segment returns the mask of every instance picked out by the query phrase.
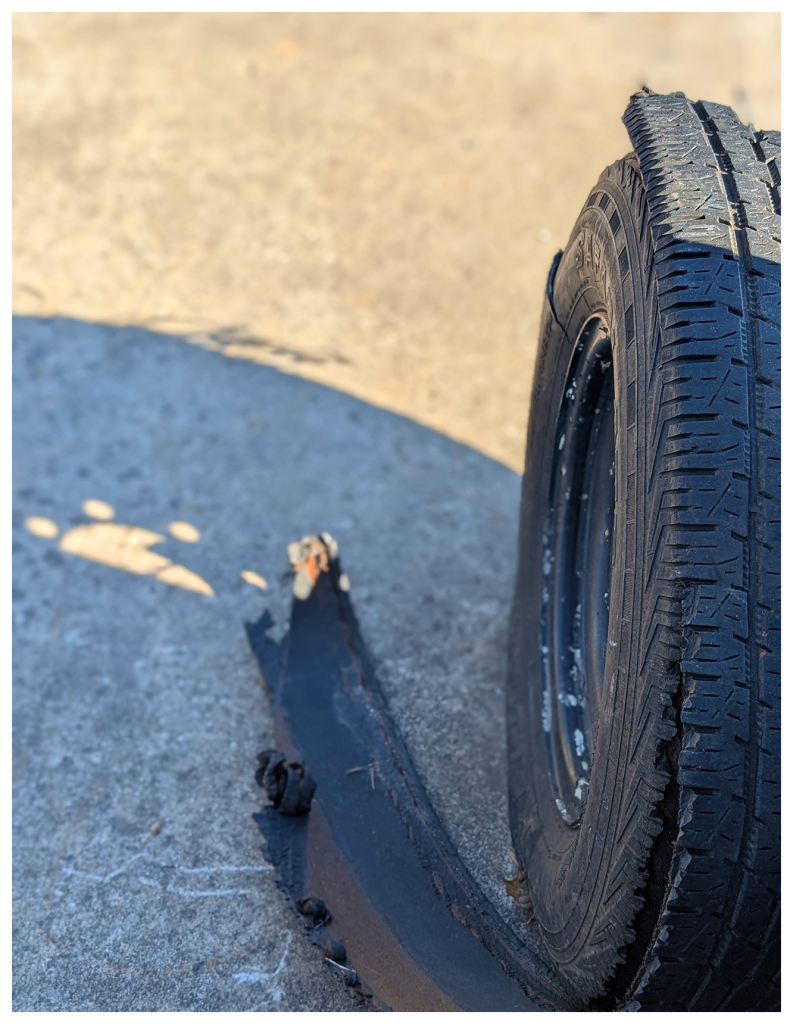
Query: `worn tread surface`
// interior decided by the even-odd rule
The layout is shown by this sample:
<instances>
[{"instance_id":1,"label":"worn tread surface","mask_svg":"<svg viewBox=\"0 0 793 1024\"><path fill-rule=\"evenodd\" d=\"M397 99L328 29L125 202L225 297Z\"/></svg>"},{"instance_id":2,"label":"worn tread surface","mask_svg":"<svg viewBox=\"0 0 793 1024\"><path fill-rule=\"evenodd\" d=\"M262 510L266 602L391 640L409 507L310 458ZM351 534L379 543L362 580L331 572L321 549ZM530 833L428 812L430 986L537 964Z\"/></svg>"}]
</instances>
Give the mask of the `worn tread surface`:
<instances>
[{"instance_id":1,"label":"worn tread surface","mask_svg":"<svg viewBox=\"0 0 793 1024\"><path fill-rule=\"evenodd\" d=\"M780 641L780 370L781 158L779 133L754 132L723 105L690 102L684 95L638 95L624 117L639 158L649 204L665 361L660 368L665 397L660 403L654 457L668 488L686 496L684 517L709 530L687 538L685 549L666 553L675 583L683 586L682 619L683 737L678 763L681 832L675 853L674 900L667 894L659 934L639 1000L643 1009L720 1010L772 1009L778 1002L779 941Z\"/></svg>"},{"instance_id":2,"label":"worn tread surface","mask_svg":"<svg viewBox=\"0 0 793 1024\"><path fill-rule=\"evenodd\" d=\"M570 1007L694 1010L773 1009L779 1005L779 924L780 252L781 154L779 133L752 131L723 106L643 93L633 98L624 118L636 152L605 171L578 219L546 304L530 421L521 518L521 546L511 635L508 704L511 821L516 851L526 868L543 935L570 987ZM607 284L614 330L618 456L616 516L628 521L612 577L610 637L618 651L607 665L612 705L597 734L591 787L582 826L566 845L550 840L541 765L526 740L542 741L531 691L536 604L530 576L537 575L538 500L553 410L544 394L554 389L554 349L563 349L592 272L574 268L571 251L595 222L594 213L610 226L621 285Z\"/></svg>"}]
</instances>

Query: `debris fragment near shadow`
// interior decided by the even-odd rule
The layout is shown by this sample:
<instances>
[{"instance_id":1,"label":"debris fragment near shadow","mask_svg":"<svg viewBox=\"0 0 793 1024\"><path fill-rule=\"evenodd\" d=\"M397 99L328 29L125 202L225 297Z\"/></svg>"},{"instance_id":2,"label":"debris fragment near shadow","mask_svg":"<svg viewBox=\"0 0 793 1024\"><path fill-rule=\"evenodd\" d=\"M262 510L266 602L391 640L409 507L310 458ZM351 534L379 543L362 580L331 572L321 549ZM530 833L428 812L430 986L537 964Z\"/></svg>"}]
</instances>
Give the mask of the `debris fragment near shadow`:
<instances>
[{"instance_id":1,"label":"debris fragment near shadow","mask_svg":"<svg viewBox=\"0 0 793 1024\"><path fill-rule=\"evenodd\" d=\"M317 783L300 762L287 762L286 754L273 750L267 750L258 755L259 767L256 773L256 781L266 788L271 804L252 816L268 841L262 851L276 869L278 886L289 898L296 913L301 920L306 938L321 951L326 964L351 989L361 1009L387 1009L362 982L349 960L343 939L332 936L328 929L332 916L323 899L307 895L308 877L307 873L308 817Z\"/></svg>"},{"instance_id":2,"label":"debris fragment near shadow","mask_svg":"<svg viewBox=\"0 0 793 1024\"><path fill-rule=\"evenodd\" d=\"M302 816L309 812L316 787L316 781L300 762L289 762L285 754L275 750L266 750L258 755L259 767L255 775L256 783L266 788L268 799L281 814L289 816Z\"/></svg>"}]
</instances>

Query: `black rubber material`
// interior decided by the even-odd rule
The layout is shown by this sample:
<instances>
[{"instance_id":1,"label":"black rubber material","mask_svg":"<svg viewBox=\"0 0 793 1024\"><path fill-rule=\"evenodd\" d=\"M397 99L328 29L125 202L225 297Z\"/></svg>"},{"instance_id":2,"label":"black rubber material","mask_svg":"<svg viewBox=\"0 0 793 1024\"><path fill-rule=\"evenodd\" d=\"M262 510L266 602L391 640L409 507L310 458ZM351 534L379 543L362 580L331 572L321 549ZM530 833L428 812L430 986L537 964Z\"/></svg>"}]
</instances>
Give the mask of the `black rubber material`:
<instances>
[{"instance_id":1,"label":"black rubber material","mask_svg":"<svg viewBox=\"0 0 793 1024\"><path fill-rule=\"evenodd\" d=\"M332 870L333 884L326 891L299 891L304 880L293 870L294 860L306 862L309 883L325 853L310 837L314 819L320 810L337 856L359 885L367 913L347 908L344 937L352 964L377 997L397 1010L438 1009L438 1005L422 1005L418 986L406 1003L406 991L418 974L452 1000L444 1009L527 1012L554 1007L564 1000L564 992L540 949L525 946L502 920L465 867L441 825L387 709L348 594L339 585L341 572L339 558L329 554L327 572L321 572L308 598L293 600L289 632L280 646L266 635L274 623L268 612L246 629L263 674L275 691L272 703L279 729L285 729L278 745L293 747L294 760L304 763L316 781L314 807L308 814L308 834L300 831L304 817L269 815L257 818L270 842L288 848L291 839L303 843L303 853L295 847L279 861L279 874L294 897L320 896L337 917L347 897ZM356 947L377 942L377 932L367 931L370 914L412 965L413 976L385 977L399 972L399 964L380 961L370 974L356 958ZM384 980L401 996L399 1005L391 1002ZM293 880L284 879L283 862L288 861Z\"/></svg>"},{"instance_id":2,"label":"black rubber material","mask_svg":"<svg viewBox=\"0 0 793 1024\"><path fill-rule=\"evenodd\" d=\"M596 185L549 280L529 418L516 588L511 625L508 694L510 815L514 846L525 871L544 940L566 983L570 1008L665 1010L771 1010L779 1007L780 565L780 135L743 125L727 107L643 92L632 98L624 119L636 151L606 170ZM544 609L556 580L553 486L568 406L566 384L587 327L597 320L608 330L613 358L615 464L608 639L590 778L581 788L581 818L566 824L554 800L547 740L560 709L549 701L548 644L543 642Z\"/></svg>"}]
</instances>

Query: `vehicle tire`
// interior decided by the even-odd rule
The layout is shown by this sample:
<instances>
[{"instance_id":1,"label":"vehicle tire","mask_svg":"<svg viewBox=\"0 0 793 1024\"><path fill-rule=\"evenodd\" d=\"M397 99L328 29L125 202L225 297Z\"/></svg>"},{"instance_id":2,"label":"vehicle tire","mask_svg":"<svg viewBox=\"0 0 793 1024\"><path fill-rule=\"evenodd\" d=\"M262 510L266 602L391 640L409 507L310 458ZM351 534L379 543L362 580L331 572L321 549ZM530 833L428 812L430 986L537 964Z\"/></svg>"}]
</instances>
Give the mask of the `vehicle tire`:
<instances>
[{"instance_id":1,"label":"vehicle tire","mask_svg":"<svg viewBox=\"0 0 793 1024\"><path fill-rule=\"evenodd\" d=\"M508 683L509 796L511 833L543 939L569 991L568 1009L767 1010L779 1007L780 554L780 134L745 127L728 107L645 91L633 97L624 118L635 151L602 173L549 277L532 393L520 517L519 557L510 632Z\"/></svg>"}]
</instances>

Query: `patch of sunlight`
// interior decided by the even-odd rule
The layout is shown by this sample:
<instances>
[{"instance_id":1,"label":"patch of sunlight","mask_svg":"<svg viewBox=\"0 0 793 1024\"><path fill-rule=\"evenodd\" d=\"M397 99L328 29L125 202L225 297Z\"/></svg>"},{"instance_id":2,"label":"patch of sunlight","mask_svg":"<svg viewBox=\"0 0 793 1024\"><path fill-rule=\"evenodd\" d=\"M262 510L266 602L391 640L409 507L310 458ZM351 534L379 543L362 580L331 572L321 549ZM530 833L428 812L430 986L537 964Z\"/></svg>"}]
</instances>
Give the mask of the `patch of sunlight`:
<instances>
[{"instance_id":1,"label":"patch of sunlight","mask_svg":"<svg viewBox=\"0 0 793 1024\"><path fill-rule=\"evenodd\" d=\"M210 596L214 596L214 590L200 576L180 565L172 564L156 574L159 580L168 584Z\"/></svg>"},{"instance_id":2,"label":"patch of sunlight","mask_svg":"<svg viewBox=\"0 0 793 1024\"><path fill-rule=\"evenodd\" d=\"M195 543L199 541L201 537L201 533L196 527L189 523L182 521L175 521L170 524L168 528L173 537L184 542Z\"/></svg>"},{"instance_id":3,"label":"patch of sunlight","mask_svg":"<svg viewBox=\"0 0 793 1024\"><path fill-rule=\"evenodd\" d=\"M94 519L103 520L112 520L115 515L115 510L107 503L103 501L95 499L87 499L82 506L84 513Z\"/></svg>"},{"instance_id":4,"label":"patch of sunlight","mask_svg":"<svg viewBox=\"0 0 793 1024\"><path fill-rule=\"evenodd\" d=\"M166 584L209 596L215 596L212 587L196 573L150 549L166 539L163 535L144 528L106 521L79 525L66 532L59 541L59 548L66 553L137 575L149 575ZM48 539L57 536L59 529L55 523L43 517L31 517L26 520L26 527L34 535ZM83 510L92 517L105 520L111 519L115 513L107 503L92 499L83 503ZM170 524L188 528L180 539L198 540L200 533L188 523Z\"/></svg>"},{"instance_id":5,"label":"patch of sunlight","mask_svg":"<svg viewBox=\"0 0 793 1024\"><path fill-rule=\"evenodd\" d=\"M30 532L36 536L48 539L55 537L59 533L59 528L53 521L43 517L31 517L25 520L25 526Z\"/></svg>"},{"instance_id":6,"label":"patch of sunlight","mask_svg":"<svg viewBox=\"0 0 793 1024\"><path fill-rule=\"evenodd\" d=\"M267 588L267 583L265 579L257 573L253 571L246 570L246 571L241 572L241 577L248 583L263 590Z\"/></svg>"}]
</instances>

